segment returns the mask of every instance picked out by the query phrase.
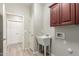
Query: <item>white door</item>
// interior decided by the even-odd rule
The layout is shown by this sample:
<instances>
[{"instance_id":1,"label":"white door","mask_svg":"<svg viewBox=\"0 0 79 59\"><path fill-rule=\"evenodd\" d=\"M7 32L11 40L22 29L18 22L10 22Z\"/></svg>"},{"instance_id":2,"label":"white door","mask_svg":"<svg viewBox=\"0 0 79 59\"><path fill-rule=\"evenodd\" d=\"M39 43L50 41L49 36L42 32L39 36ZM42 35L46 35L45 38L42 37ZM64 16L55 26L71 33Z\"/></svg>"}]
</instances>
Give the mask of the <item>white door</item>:
<instances>
[{"instance_id":1,"label":"white door","mask_svg":"<svg viewBox=\"0 0 79 59\"><path fill-rule=\"evenodd\" d=\"M23 33L23 28L24 30L23 23L23 18L19 16L7 14L7 45L19 43L23 43L24 36Z\"/></svg>"}]
</instances>

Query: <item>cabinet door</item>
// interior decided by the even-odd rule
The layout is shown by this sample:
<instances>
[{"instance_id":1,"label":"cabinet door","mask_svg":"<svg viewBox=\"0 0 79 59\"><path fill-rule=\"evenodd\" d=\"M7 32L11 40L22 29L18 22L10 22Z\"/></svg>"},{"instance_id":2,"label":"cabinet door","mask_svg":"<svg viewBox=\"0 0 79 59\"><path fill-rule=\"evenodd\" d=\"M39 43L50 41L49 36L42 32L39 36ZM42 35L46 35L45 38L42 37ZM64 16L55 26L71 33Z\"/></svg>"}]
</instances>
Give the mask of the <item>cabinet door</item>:
<instances>
[{"instance_id":1,"label":"cabinet door","mask_svg":"<svg viewBox=\"0 0 79 59\"><path fill-rule=\"evenodd\" d=\"M70 3L61 3L60 6L60 18L61 16L60 22L62 26L63 24L66 25L75 23L75 7L73 3L72 4Z\"/></svg>"},{"instance_id":2,"label":"cabinet door","mask_svg":"<svg viewBox=\"0 0 79 59\"><path fill-rule=\"evenodd\" d=\"M76 24L79 24L79 3L76 3Z\"/></svg>"},{"instance_id":3,"label":"cabinet door","mask_svg":"<svg viewBox=\"0 0 79 59\"><path fill-rule=\"evenodd\" d=\"M55 26L59 25L59 4L56 4L50 8L50 26Z\"/></svg>"}]
</instances>

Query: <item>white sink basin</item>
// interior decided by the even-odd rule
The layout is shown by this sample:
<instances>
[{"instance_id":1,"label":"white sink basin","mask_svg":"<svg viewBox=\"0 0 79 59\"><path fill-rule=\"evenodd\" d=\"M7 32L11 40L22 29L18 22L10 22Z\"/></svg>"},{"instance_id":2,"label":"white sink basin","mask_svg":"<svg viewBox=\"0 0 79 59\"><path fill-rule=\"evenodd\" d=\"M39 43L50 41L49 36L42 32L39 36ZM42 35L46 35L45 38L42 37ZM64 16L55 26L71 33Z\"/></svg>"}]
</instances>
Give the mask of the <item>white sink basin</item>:
<instances>
[{"instance_id":1,"label":"white sink basin","mask_svg":"<svg viewBox=\"0 0 79 59\"><path fill-rule=\"evenodd\" d=\"M49 45L50 43L50 38L52 37L48 36L42 35L44 36L37 36L38 43L42 45Z\"/></svg>"},{"instance_id":2,"label":"white sink basin","mask_svg":"<svg viewBox=\"0 0 79 59\"><path fill-rule=\"evenodd\" d=\"M43 39L50 38L52 37L44 35L42 36L37 36L38 38Z\"/></svg>"}]
</instances>

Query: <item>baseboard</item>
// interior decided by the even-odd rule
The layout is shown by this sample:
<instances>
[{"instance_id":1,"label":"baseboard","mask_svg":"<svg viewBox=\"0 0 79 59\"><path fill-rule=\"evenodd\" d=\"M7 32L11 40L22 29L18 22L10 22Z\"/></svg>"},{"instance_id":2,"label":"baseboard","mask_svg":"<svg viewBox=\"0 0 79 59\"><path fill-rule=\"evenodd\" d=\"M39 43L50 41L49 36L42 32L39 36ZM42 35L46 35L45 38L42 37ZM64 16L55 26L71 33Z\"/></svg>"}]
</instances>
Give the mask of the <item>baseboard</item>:
<instances>
[{"instance_id":1,"label":"baseboard","mask_svg":"<svg viewBox=\"0 0 79 59\"><path fill-rule=\"evenodd\" d=\"M52 52L51 55L51 56L55 56Z\"/></svg>"}]
</instances>

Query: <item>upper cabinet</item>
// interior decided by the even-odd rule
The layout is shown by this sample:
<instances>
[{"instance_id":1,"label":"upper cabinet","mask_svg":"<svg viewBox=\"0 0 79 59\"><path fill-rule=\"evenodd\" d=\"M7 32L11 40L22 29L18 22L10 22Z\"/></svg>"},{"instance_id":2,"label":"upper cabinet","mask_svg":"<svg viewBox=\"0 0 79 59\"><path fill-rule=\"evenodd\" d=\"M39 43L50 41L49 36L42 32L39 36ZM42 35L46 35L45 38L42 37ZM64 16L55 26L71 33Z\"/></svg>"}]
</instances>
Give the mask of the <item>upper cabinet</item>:
<instances>
[{"instance_id":1,"label":"upper cabinet","mask_svg":"<svg viewBox=\"0 0 79 59\"><path fill-rule=\"evenodd\" d=\"M74 8L74 4L64 3L62 4L60 4L60 21L61 25L62 25L74 24L74 18L75 20L74 14L75 16Z\"/></svg>"},{"instance_id":2,"label":"upper cabinet","mask_svg":"<svg viewBox=\"0 0 79 59\"><path fill-rule=\"evenodd\" d=\"M79 15L78 17L79 13L79 4L77 3L78 4L72 3L56 3L50 6L50 25L53 26L59 26L66 25L75 24L79 24Z\"/></svg>"},{"instance_id":3,"label":"upper cabinet","mask_svg":"<svg viewBox=\"0 0 79 59\"><path fill-rule=\"evenodd\" d=\"M50 26L54 26L59 25L59 4L55 4L52 8L51 6L50 13L51 14L50 17L51 18L50 23L51 23ZM55 20L52 20L53 19Z\"/></svg>"},{"instance_id":4,"label":"upper cabinet","mask_svg":"<svg viewBox=\"0 0 79 59\"><path fill-rule=\"evenodd\" d=\"M79 3L76 3L76 24L79 24Z\"/></svg>"}]
</instances>

